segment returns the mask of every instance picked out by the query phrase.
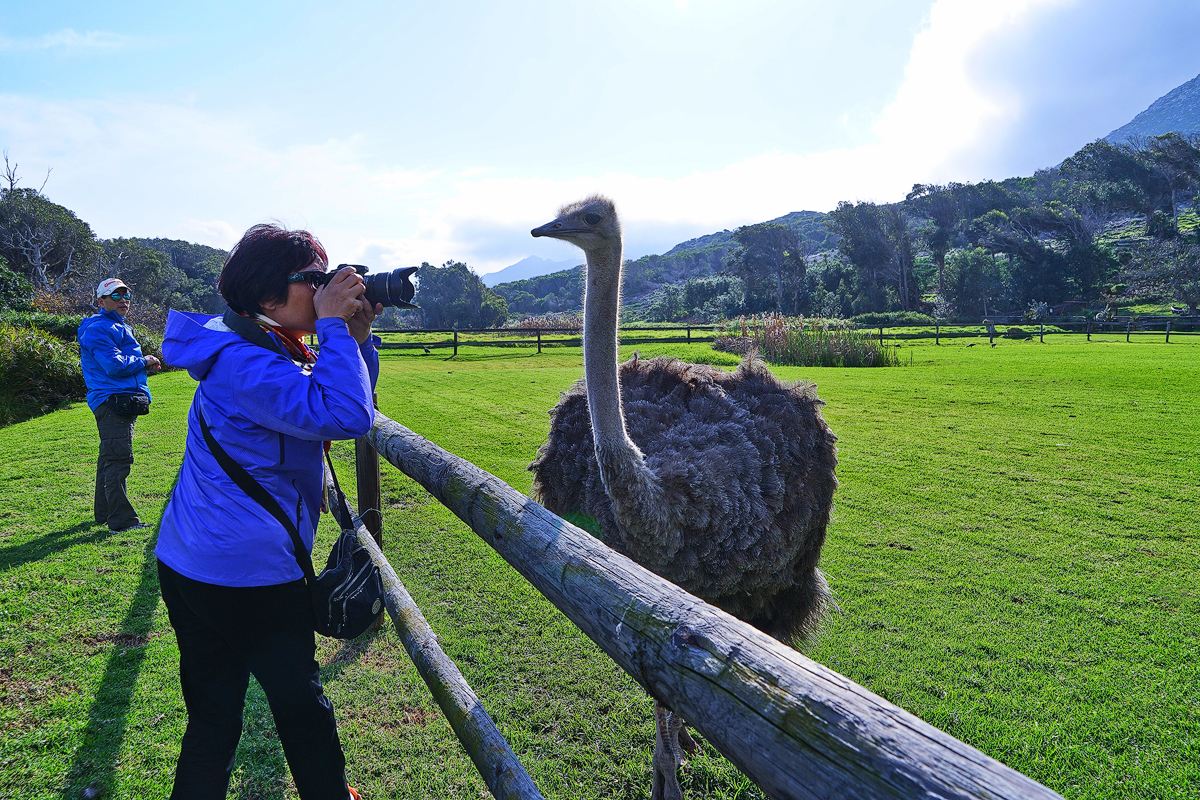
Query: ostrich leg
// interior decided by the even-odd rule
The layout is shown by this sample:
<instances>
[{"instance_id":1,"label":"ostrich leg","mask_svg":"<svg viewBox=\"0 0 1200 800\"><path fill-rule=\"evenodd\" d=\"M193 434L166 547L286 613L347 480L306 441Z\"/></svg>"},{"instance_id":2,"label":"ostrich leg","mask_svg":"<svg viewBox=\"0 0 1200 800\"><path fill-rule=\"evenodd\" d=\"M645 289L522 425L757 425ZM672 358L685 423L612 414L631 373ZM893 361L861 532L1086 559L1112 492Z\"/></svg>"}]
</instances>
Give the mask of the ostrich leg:
<instances>
[{"instance_id":1,"label":"ostrich leg","mask_svg":"<svg viewBox=\"0 0 1200 800\"><path fill-rule=\"evenodd\" d=\"M683 720L660 703L656 703L656 740L652 763L654 772L651 800L682 800L682 793L678 780L677 771L683 760L679 742L679 734L683 727Z\"/></svg>"}]
</instances>

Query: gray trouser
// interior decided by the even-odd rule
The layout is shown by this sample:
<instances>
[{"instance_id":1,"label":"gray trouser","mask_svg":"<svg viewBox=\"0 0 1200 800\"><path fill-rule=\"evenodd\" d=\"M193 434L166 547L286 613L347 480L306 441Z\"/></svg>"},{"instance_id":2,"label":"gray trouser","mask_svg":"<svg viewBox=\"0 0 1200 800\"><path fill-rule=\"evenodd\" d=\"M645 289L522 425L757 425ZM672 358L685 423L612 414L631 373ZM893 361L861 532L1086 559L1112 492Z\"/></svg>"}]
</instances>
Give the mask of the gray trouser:
<instances>
[{"instance_id":1,"label":"gray trouser","mask_svg":"<svg viewBox=\"0 0 1200 800\"><path fill-rule=\"evenodd\" d=\"M136 417L119 415L113 412L107 402L100 405L94 412L99 433L100 442L95 484L94 517L97 524L106 524L111 531L122 530L141 521L127 497L126 480L134 460L132 442Z\"/></svg>"}]
</instances>

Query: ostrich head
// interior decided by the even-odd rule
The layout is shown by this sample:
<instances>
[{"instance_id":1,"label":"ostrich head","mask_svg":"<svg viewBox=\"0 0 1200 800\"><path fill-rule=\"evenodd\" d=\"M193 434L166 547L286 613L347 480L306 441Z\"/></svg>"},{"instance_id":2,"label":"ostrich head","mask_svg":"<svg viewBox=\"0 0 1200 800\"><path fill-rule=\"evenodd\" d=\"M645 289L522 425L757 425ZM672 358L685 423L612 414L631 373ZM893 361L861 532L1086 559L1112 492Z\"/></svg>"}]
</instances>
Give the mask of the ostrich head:
<instances>
[{"instance_id":1,"label":"ostrich head","mask_svg":"<svg viewBox=\"0 0 1200 800\"><path fill-rule=\"evenodd\" d=\"M621 241L621 228L613 202L606 197L595 195L588 198L562 207L555 220L531 231L532 236L555 238L570 242L586 252L609 248Z\"/></svg>"}]
</instances>

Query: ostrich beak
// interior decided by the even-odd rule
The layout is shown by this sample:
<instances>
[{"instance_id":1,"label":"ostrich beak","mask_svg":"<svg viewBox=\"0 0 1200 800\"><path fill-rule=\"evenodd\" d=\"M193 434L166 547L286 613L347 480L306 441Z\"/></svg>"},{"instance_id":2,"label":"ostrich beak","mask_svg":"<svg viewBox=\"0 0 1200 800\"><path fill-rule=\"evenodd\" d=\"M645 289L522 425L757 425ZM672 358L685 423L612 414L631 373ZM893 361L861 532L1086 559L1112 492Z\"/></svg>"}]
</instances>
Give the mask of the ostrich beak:
<instances>
[{"instance_id":1,"label":"ostrich beak","mask_svg":"<svg viewBox=\"0 0 1200 800\"><path fill-rule=\"evenodd\" d=\"M562 219L561 218L536 228L531 231L531 236L536 237L563 238L564 236L579 232L580 231Z\"/></svg>"}]
</instances>

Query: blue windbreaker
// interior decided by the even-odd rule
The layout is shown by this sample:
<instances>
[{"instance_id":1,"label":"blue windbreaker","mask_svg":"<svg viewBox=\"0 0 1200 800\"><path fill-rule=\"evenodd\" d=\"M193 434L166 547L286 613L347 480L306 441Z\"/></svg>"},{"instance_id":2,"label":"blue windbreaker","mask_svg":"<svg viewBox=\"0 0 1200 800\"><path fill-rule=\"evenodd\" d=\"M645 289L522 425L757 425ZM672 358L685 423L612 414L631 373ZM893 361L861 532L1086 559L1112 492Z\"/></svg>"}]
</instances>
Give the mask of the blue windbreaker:
<instances>
[{"instance_id":1,"label":"blue windbreaker","mask_svg":"<svg viewBox=\"0 0 1200 800\"><path fill-rule=\"evenodd\" d=\"M111 311L101 310L96 314L83 319L77 332L82 368L87 389L86 400L93 412L113 394L139 391L150 396L147 380L146 363L139 344L121 315Z\"/></svg>"},{"instance_id":2,"label":"blue windbreaker","mask_svg":"<svg viewBox=\"0 0 1200 800\"><path fill-rule=\"evenodd\" d=\"M378 374L377 336L360 348L341 319L320 319L316 326L321 355L309 373L284 355L253 344L228 328L219 317L170 311L163 350L167 362L184 368L199 382L189 414L186 447L179 477L161 521L155 553L158 559L181 575L206 583L234 587L276 585L302 578L289 533L274 517L233 483L208 449L198 423L196 407L201 406L212 434L232 458L248 471L295 521L305 546L310 550L320 511L323 482L323 441L363 436L373 423L372 389Z\"/></svg>"}]
</instances>

